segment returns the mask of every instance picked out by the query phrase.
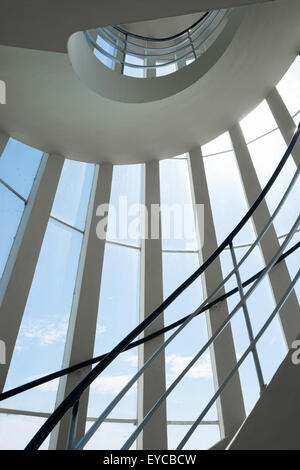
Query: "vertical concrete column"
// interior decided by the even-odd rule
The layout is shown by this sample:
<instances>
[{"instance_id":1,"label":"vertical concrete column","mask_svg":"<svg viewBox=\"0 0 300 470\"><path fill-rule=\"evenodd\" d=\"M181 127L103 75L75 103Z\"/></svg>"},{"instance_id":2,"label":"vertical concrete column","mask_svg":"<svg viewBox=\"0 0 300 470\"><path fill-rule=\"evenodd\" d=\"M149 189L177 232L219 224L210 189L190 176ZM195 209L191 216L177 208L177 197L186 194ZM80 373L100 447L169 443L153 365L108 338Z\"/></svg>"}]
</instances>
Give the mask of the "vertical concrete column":
<instances>
[{"instance_id":1,"label":"vertical concrete column","mask_svg":"<svg viewBox=\"0 0 300 470\"><path fill-rule=\"evenodd\" d=\"M3 132L1 130L0 133L0 158L8 142L9 138L9 136Z\"/></svg>"},{"instance_id":2,"label":"vertical concrete column","mask_svg":"<svg viewBox=\"0 0 300 470\"><path fill-rule=\"evenodd\" d=\"M189 164L193 203L196 204L204 204L204 241L203 246L199 245L199 257L201 265L217 248L217 242L205 171L201 149L200 147L189 152ZM239 374L237 372L225 388L217 402L218 415L219 417L221 438L232 435L239 427L245 418L245 413L244 404ZM215 388L217 390L227 377L236 364L236 356L232 332L230 323L227 326L214 342L210 350ZM223 278L219 257L205 272L202 277L202 281L204 293L204 298L211 294ZM207 312L206 317L209 337L211 337L225 320L229 313L226 301L216 305ZM196 228L198 232L198 238L200 238L201 228L201 221L198 219L196 210ZM225 292L223 288L218 295L222 295Z\"/></svg>"},{"instance_id":3,"label":"vertical concrete column","mask_svg":"<svg viewBox=\"0 0 300 470\"><path fill-rule=\"evenodd\" d=\"M275 87L269 94L266 99L280 131L287 145L289 145L295 131L296 126L283 101L277 89ZM300 144L299 139L293 151L292 156L294 160L297 167L300 165Z\"/></svg>"},{"instance_id":4,"label":"vertical concrete column","mask_svg":"<svg viewBox=\"0 0 300 470\"><path fill-rule=\"evenodd\" d=\"M82 244L72 306L69 323L62 366L64 368L93 357L98 311L103 265L105 246L105 237L99 239L95 230L100 219L97 213L97 206L105 204L109 204L110 198L113 168L112 164L103 164L99 169L98 165L95 170L88 211L85 231ZM85 375L90 371L92 367L86 367L61 378L59 384L56 402L57 407ZM70 411L60 422L52 432L50 440L50 449L65 449L67 443L70 419ZM86 423L89 389L81 396L79 408L76 434L75 438L76 442L84 435Z\"/></svg>"},{"instance_id":5,"label":"vertical concrete column","mask_svg":"<svg viewBox=\"0 0 300 470\"><path fill-rule=\"evenodd\" d=\"M240 126L237 123L230 131L231 138L246 196L249 207L253 204L261 192L261 188L251 157ZM284 335L288 348L290 348L292 342L300 332L300 315L299 306L294 289L281 309L279 313ZM291 280L285 261L283 261L273 268L269 274L270 281L276 305L283 295ZM273 224L261 241L260 244L265 264L268 264L280 246ZM270 218L270 214L265 199L253 214L253 222L257 235L261 232Z\"/></svg>"},{"instance_id":6,"label":"vertical concrete column","mask_svg":"<svg viewBox=\"0 0 300 470\"><path fill-rule=\"evenodd\" d=\"M21 219L20 223L0 284L0 332L1 338L6 344L6 365L2 365L0 371L0 391L4 386L26 304L47 225L64 161L64 157L54 154L43 156L39 169Z\"/></svg>"},{"instance_id":7,"label":"vertical concrete column","mask_svg":"<svg viewBox=\"0 0 300 470\"><path fill-rule=\"evenodd\" d=\"M146 235L142 240L141 253L141 278L140 309L140 321L144 320L163 300L162 255L161 230L156 231L151 218L151 205L160 205L159 163L157 160L144 164L144 203L147 210L143 218L143 230ZM164 392L166 387L165 370L165 355L163 351L146 370L138 384L138 421L139 423ZM167 450L167 436L166 403L164 402L146 425L139 437L137 443L138 449L153 450ZM164 341L164 334L139 347L139 366L143 365L147 360ZM163 314L144 331L144 337L164 327L164 318Z\"/></svg>"}]
</instances>

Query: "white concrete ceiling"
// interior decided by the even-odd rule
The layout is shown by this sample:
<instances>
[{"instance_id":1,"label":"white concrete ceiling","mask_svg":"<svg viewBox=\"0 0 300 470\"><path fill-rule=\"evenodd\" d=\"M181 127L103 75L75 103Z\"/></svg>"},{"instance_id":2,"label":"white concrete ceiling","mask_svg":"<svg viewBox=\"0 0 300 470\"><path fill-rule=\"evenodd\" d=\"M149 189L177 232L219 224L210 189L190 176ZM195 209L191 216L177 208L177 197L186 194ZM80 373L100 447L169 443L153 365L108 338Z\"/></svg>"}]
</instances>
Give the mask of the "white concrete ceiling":
<instances>
[{"instance_id":1,"label":"white concrete ceiling","mask_svg":"<svg viewBox=\"0 0 300 470\"><path fill-rule=\"evenodd\" d=\"M141 105L114 102L100 96L90 90L76 77L66 54L29 50L0 46L1 79L7 82L7 105L1 105L0 129L28 144L49 152L58 152L70 158L92 162L111 161L115 163L132 163L178 155L217 136L252 109L279 80L299 51L300 47L300 30L299 26L300 8L299 0L284 1L248 7L244 20L227 51L209 72L189 88L167 99Z\"/></svg>"},{"instance_id":2,"label":"white concrete ceiling","mask_svg":"<svg viewBox=\"0 0 300 470\"><path fill-rule=\"evenodd\" d=\"M1 0L0 19L0 44L33 49L61 52L66 52L68 38L75 32L101 26L122 24L181 15L222 8L261 3L272 0L155 0L148 1L136 0L25 0Z\"/></svg>"}]
</instances>

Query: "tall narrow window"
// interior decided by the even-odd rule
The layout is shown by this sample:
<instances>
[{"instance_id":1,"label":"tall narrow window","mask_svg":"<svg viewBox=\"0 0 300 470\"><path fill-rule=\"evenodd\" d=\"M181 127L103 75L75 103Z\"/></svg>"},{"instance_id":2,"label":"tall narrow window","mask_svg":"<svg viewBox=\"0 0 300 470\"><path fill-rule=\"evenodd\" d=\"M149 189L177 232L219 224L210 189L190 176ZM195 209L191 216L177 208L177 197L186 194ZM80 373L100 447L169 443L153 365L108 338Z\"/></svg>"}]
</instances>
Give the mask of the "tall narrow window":
<instances>
[{"instance_id":1,"label":"tall narrow window","mask_svg":"<svg viewBox=\"0 0 300 470\"><path fill-rule=\"evenodd\" d=\"M300 101L300 58L298 55L297 57L279 83L278 82L277 88L283 99L290 113L294 118L297 125L299 123Z\"/></svg>"},{"instance_id":2,"label":"tall narrow window","mask_svg":"<svg viewBox=\"0 0 300 470\"><path fill-rule=\"evenodd\" d=\"M218 244L221 244L239 222L246 213L248 209L239 172L233 151L228 149L229 144L228 139L229 137L227 133L223 138L223 144L226 151L221 154L221 143L215 144L211 143L204 147L203 151L204 155L208 152L216 152L215 155L211 154L204 158L204 164L208 186L209 193L213 216ZM235 244L248 243L254 240L254 230L251 222L248 222L238 235L234 239ZM208 151L208 145L210 145L210 149Z\"/></svg>"},{"instance_id":3,"label":"tall narrow window","mask_svg":"<svg viewBox=\"0 0 300 470\"><path fill-rule=\"evenodd\" d=\"M141 244L140 223L140 208L142 193L142 165L122 165L114 166L112 184L103 269L100 290L100 295L94 353L95 356L108 352L120 342L139 322L140 263L140 248ZM138 353L136 348L131 351L122 353L93 384L90 389L88 416L98 416L136 372L138 364ZM109 417L117 421L113 423L105 423L95 434L90 441L87 448L103 448L105 441L105 432L113 432L114 436L110 444L111 448L120 447L134 430L130 421L137 419L137 388L135 384L114 409ZM87 421L87 429L92 424ZM122 420L129 420L128 424Z\"/></svg>"},{"instance_id":4,"label":"tall narrow window","mask_svg":"<svg viewBox=\"0 0 300 470\"><path fill-rule=\"evenodd\" d=\"M267 103L266 100L264 100L240 122L241 127L245 137L246 142L248 143L276 129L277 125L275 120Z\"/></svg>"},{"instance_id":5,"label":"tall narrow window","mask_svg":"<svg viewBox=\"0 0 300 470\"><path fill-rule=\"evenodd\" d=\"M241 121L241 127L248 145L249 151L262 188L266 185L283 156L287 146L277 126L270 109L265 101L264 101ZM300 191L300 185L299 180L290 195L274 221L274 225L278 235L288 232L297 217L298 211ZM291 156L290 156L272 188L269 192L266 197L267 204L272 214L285 192L292 179L296 169L296 166Z\"/></svg>"},{"instance_id":6,"label":"tall narrow window","mask_svg":"<svg viewBox=\"0 0 300 470\"><path fill-rule=\"evenodd\" d=\"M66 161L64 165L52 211L55 215L60 216L59 220L50 216L23 317L6 384L6 390L30 381L40 376L58 370L61 366L78 265L83 235L81 231L84 225L92 180L93 166L78 162ZM58 381L53 381L6 400L5 406L17 409L35 411L51 412L54 406Z\"/></svg>"}]
</instances>

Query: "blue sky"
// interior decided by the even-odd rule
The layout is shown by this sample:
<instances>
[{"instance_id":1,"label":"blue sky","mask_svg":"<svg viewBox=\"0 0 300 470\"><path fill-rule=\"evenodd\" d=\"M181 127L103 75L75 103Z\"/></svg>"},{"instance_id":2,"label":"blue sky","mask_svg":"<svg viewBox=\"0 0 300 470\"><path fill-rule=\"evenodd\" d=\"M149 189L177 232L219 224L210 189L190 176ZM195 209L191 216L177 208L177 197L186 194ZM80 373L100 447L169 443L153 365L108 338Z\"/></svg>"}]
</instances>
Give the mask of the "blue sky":
<instances>
[{"instance_id":1,"label":"blue sky","mask_svg":"<svg viewBox=\"0 0 300 470\"><path fill-rule=\"evenodd\" d=\"M45 235L6 385L8 389L61 367L64 346L83 234L50 218ZM121 247L110 243L106 244L95 347L95 356L107 351L137 324L139 312L139 288L140 240L121 240L133 247ZM202 148L218 242L222 241L246 212L247 206L229 137L227 132ZM259 107L243 120L241 124L261 185L265 185L286 147L267 105L264 101ZM51 215L83 231L94 170L93 165L66 160ZM213 385L210 358L207 353L195 366L167 401L168 420L195 419L213 393ZM0 162L0 178L27 200L42 157L41 152L10 139ZM132 350L119 358L91 388L88 416L96 416L137 370L137 350ZM200 315L166 348L167 384L171 383L207 339L205 315ZM191 200L187 160L175 158L160 162L161 203L189 204ZM0 274L1 276L24 209L24 202L0 183ZM165 298L199 266L198 253L163 252L163 289ZM5 448L24 446L43 419L0 414L0 447ZM117 205L118 197L127 195L129 204L140 203L142 192L142 165L114 167L111 203ZM279 323L276 318L267 333L257 345L265 380L269 381L286 353ZM54 407L57 382L53 382L3 402L2 406L34 411L50 412ZM248 305L254 331L256 333L275 306L267 279L250 299ZM197 281L165 311L165 324L170 323L193 311L203 300L201 282ZM105 424L89 444L89 448L114 448L123 443L133 429L132 424ZM300 67L299 58L278 87L291 113L295 114L300 108L299 78ZM246 408L249 413L259 396L259 392L252 357L250 356L241 368L241 378ZM288 232L299 211L300 186L299 182L274 225L278 235ZM249 343L242 310L231 323L238 357L243 354ZM218 426L200 426L189 444L189 449L196 446L208 447L219 439ZM111 417L135 419L136 415L136 391L134 387L114 411ZM267 199L270 210L274 210L295 170L295 166L291 158L282 175L277 189ZM257 248L240 271L243 280L263 267L262 256ZM163 250L197 250L196 240L172 240L163 240ZM187 430L186 426L168 425L170 449L176 445ZM251 243L256 235L250 222L237 237L235 243ZM228 250L222 254L221 261L224 275L233 268ZM291 275L296 274L298 252L287 261ZM227 302L232 309L239 300L237 294ZM111 219L108 228L108 241L118 241L110 229ZM214 407L205 419L218 419ZM226 285L227 291L236 285L233 277ZM246 252L244 247L236 250L238 259ZM269 131L269 135L251 143L256 138ZM6 432L17 427L20 434ZM296 243L300 238L298 233L290 244ZM162 228L164 233L165 216L162 212ZM188 222L192 227L194 223L191 213Z\"/></svg>"}]
</instances>

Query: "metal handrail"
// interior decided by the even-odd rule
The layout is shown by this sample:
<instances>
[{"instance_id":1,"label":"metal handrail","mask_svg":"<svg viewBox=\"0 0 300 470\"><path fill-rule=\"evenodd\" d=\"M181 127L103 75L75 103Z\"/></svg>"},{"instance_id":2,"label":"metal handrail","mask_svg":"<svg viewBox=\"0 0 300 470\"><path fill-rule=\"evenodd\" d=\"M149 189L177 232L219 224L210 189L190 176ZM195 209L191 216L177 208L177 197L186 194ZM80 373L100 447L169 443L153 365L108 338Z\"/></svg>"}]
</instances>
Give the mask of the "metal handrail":
<instances>
[{"instance_id":1,"label":"metal handrail","mask_svg":"<svg viewBox=\"0 0 300 470\"><path fill-rule=\"evenodd\" d=\"M25 449L33 450L38 448L69 409L73 407L84 391L114 360L125 348L159 316L163 313L166 308L193 282L217 259L226 246L230 244L233 239L250 219L259 205L263 201L279 175L297 142L300 132L300 123L286 151L270 179L254 203L239 223L210 257L185 281L170 295L144 320L104 357L104 359L91 370L85 377L69 394L56 409L36 434ZM205 304L221 289L224 284L222 283L221 287L215 290L213 294L206 299ZM294 185L299 172L299 167L292 181ZM189 316L188 321L196 315L195 312ZM253 291L253 285L244 296ZM182 326L177 331L182 329L183 325L188 324L184 322ZM258 240L264 236L261 234ZM252 251L253 245L248 251ZM288 196L287 191L284 197ZM284 241L282 246L286 246ZM288 186L291 190L292 185Z\"/></svg>"},{"instance_id":2,"label":"metal handrail","mask_svg":"<svg viewBox=\"0 0 300 470\"><path fill-rule=\"evenodd\" d=\"M215 290L193 313L189 315L183 323L152 355L147 361L124 387L114 399L102 413L97 420L81 440L76 448L81 449L95 432L112 410L142 374L144 371L154 360L185 327L197 314L202 307L216 295L225 284L232 274L238 272L238 268L249 255L253 249L257 246L260 240L267 230L265 227L252 246L243 257L239 264L236 263L234 268ZM132 435L131 445L146 423L151 417L156 410L181 380L184 375L208 348L229 322L234 314L245 304L245 300L250 296L262 279L268 272L273 267L272 260L266 268L262 270L256 281L246 293L230 315L226 319L222 325L190 363L166 391L149 412ZM300 168L298 168L291 182L284 195L270 219L273 221L288 196L298 177L300 172ZM293 233L289 233L274 258L274 265L281 254L299 225L300 215L295 224ZM257 373L259 382L261 386L260 367L257 365ZM271 225L268 222L268 227Z\"/></svg>"},{"instance_id":3,"label":"metal handrail","mask_svg":"<svg viewBox=\"0 0 300 470\"><path fill-rule=\"evenodd\" d=\"M2 401L39 386L58 378L99 362L109 353L105 353L103 354L82 362L75 364L71 366L43 376L19 386L1 393L0 396L0 401ZM131 343L124 351L128 351L170 331L183 323L187 319L189 315L188 315L138 340ZM203 313L219 303L226 300L238 292L238 287L236 287L207 304L197 313L197 316ZM278 264L300 248L300 241L280 256L276 263L276 266ZM262 269L242 283L242 287L246 287L257 279L264 269Z\"/></svg>"},{"instance_id":4,"label":"metal handrail","mask_svg":"<svg viewBox=\"0 0 300 470\"><path fill-rule=\"evenodd\" d=\"M126 33L130 37L149 42L164 42L176 39L182 36L186 33L191 29L192 29L202 22L207 16L211 14L210 10L209 12L204 13L204 15L189 27L182 31L172 36L167 37L163 38L155 38L143 36L133 33L130 32L123 29L118 26L114 26L113 28L119 32L120 32L125 35Z\"/></svg>"},{"instance_id":5,"label":"metal handrail","mask_svg":"<svg viewBox=\"0 0 300 470\"><path fill-rule=\"evenodd\" d=\"M244 353L238 361L230 373L218 389L205 408L193 424L190 429L180 443L177 448L177 450L181 450L187 441L191 436L203 418L207 413L211 407L215 402L227 384L233 376L237 371L248 355L252 351L256 344L279 311L280 310L290 294L300 276L300 269L299 269L281 299L278 303L266 322L265 323Z\"/></svg>"},{"instance_id":6,"label":"metal handrail","mask_svg":"<svg viewBox=\"0 0 300 470\"><path fill-rule=\"evenodd\" d=\"M151 48L147 46L146 47L139 44L136 44L122 38L113 33L108 27L103 27L102 30L114 39L119 42L121 41L124 44L131 46L136 49L140 49L147 52L146 54L138 55L131 53L131 55L135 55L143 58L149 57L149 52L165 51L169 51L176 48L176 53L181 50L186 48L178 49L179 45L180 46L189 40L189 35L181 41L172 45L163 47L155 48ZM211 25L214 21L220 14L218 11L212 18L210 23L206 26L204 30L202 30L195 40L199 39L207 29L207 27ZM94 29L107 43L108 45L112 45L112 43L106 41L107 37L103 33L99 28ZM189 33L191 37L198 32L200 28ZM156 55L152 57L155 58L164 57L161 55ZM121 51L124 50L119 48L113 44L113 45L117 50Z\"/></svg>"},{"instance_id":7,"label":"metal handrail","mask_svg":"<svg viewBox=\"0 0 300 470\"><path fill-rule=\"evenodd\" d=\"M243 305L244 300L248 298L260 283L260 282L268 273L274 265L276 261L279 257L283 250L288 244L300 222L300 214L284 242L280 247L275 255L259 277L244 296L244 299L241 299L232 311L226 318L225 320L207 342L178 376L174 381L166 390L149 411L139 425L131 435L122 448L122 450L129 448L154 413L179 383L186 374L207 350L211 346L214 341L223 331L235 314ZM192 319L195 315L195 311L178 330L159 348L161 352L177 335ZM75 448L83 448L79 446L86 436L92 434L92 430L101 424L97 420ZM151 362L157 355L157 350L147 362ZM105 413L104 411L101 415L101 420Z\"/></svg>"},{"instance_id":8,"label":"metal handrail","mask_svg":"<svg viewBox=\"0 0 300 470\"><path fill-rule=\"evenodd\" d=\"M124 40L115 35L107 28L103 28L103 30L113 37L118 41L122 40L126 45L130 45L137 49L141 49L145 51L145 54L139 54L134 52L126 51L127 54L133 56L140 58L155 58L159 59L163 57L168 57L172 53L166 54L157 54L153 56L149 54L150 50L152 52L163 51L177 48L175 52L177 53L182 50L186 49L188 46L183 47L178 49L178 45L179 46L185 43L184 42L188 41L188 37L181 42L168 47L160 48L154 48L156 49L146 47L131 43L130 41ZM108 39L98 27L95 31L96 31L108 45L112 46L121 53L124 50L113 43L111 43ZM206 32L208 26L210 26L220 14L219 11L212 19L211 23L208 24L204 30L200 32L200 33L194 40L194 42L201 38L204 32ZM189 34L193 36L198 30L197 30ZM113 60L114 56L110 55ZM226 15L224 13L223 19ZM102 47L100 52L103 50Z\"/></svg>"}]
</instances>

